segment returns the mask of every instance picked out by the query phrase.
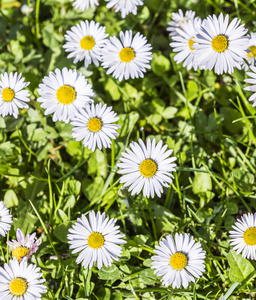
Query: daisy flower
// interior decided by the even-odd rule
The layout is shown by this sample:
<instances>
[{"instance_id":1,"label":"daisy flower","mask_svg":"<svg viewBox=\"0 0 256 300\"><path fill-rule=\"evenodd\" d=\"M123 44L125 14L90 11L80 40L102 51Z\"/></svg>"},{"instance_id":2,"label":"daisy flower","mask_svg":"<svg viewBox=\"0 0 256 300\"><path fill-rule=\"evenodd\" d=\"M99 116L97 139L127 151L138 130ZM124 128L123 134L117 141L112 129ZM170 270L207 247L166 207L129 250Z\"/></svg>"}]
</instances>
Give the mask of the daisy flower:
<instances>
[{"instance_id":1,"label":"daisy flower","mask_svg":"<svg viewBox=\"0 0 256 300\"><path fill-rule=\"evenodd\" d=\"M147 44L147 40L144 36L138 33L132 38L132 31L130 30L123 33L121 30L120 35L121 41L115 37L110 37L102 51L102 66L105 68L110 68L107 70L107 74L113 73L113 76L121 81L124 77L126 81L129 77L133 78L144 77L143 72L146 72L146 69L150 69L151 67L149 63L153 57L151 50L152 48L150 44Z\"/></svg>"},{"instance_id":2,"label":"daisy flower","mask_svg":"<svg viewBox=\"0 0 256 300\"><path fill-rule=\"evenodd\" d=\"M97 6L99 5L98 0L70 0L70 1L75 3L71 4L77 9L81 11L88 10L90 6L93 9Z\"/></svg>"},{"instance_id":3,"label":"daisy flower","mask_svg":"<svg viewBox=\"0 0 256 300\"><path fill-rule=\"evenodd\" d=\"M124 18L130 13L133 13L135 16L137 13L137 6L139 5L143 5L143 1L141 0L105 0L108 2L106 6L107 8L111 8L114 7L115 11L118 12L120 11L121 13L121 17Z\"/></svg>"},{"instance_id":4,"label":"daisy flower","mask_svg":"<svg viewBox=\"0 0 256 300\"><path fill-rule=\"evenodd\" d=\"M0 267L0 299L7 300L19 300L23 299L30 300L37 300L41 299L41 294L46 293L46 287L40 284L46 280L39 278L44 274L40 273L40 268L32 264L28 265L26 257L19 263L16 258L10 261L8 266L5 262L4 267Z\"/></svg>"},{"instance_id":5,"label":"daisy flower","mask_svg":"<svg viewBox=\"0 0 256 300\"><path fill-rule=\"evenodd\" d=\"M250 91L254 92L248 100L250 101L254 101L253 105L252 105L253 107L256 106L256 67L254 66L250 66L250 68L252 72L247 72L246 74L251 78L243 80L246 82L251 84L253 85L244 88L244 90Z\"/></svg>"},{"instance_id":6,"label":"daisy flower","mask_svg":"<svg viewBox=\"0 0 256 300\"><path fill-rule=\"evenodd\" d=\"M9 224L13 223L12 217L9 212L9 209L7 209L3 201L0 201L0 235L5 236L10 229L11 229L11 225Z\"/></svg>"},{"instance_id":7,"label":"daisy flower","mask_svg":"<svg viewBox=\"0 0 256 300\"><path fill-rule=\"evenodd\" d=\"M100 26L100 24L93 21L89 22L86 20L75 26L71 27L71 30L66 32L64 36L67 42L63 47L66 52L72 52L66 58L75 58L74 63L84 60L84 64L86 68L93 62L97 66L99 66L99 62L100 58L101 50L104 45L106 41L106 37L109 35L105 33L105 26Z\"/></svg>"},{"instance_id":8,"label":"daisy flower","mask_svg":"<svg viewBox=\"0 0 256 300\"><path fill-rule=\"evenodd\" d=\"M190 20L191 21L193 20L195 16L195 12L191 10L185 12L185 15L184 15L182 10L180 9L179 8L178 13L172 13L172 21L170 22L168 22L169 27L167 27L167 31L171 32L168 34L171 36L179 35L178 34L177 29L180 28L181 24L183 24Z\"/></svg>"},{"instance_id":9,"label":"daisy flower","mask_svg":"<svg viewBox=\"0 0 256 300\"><path fill-rule=\"evenodd\" d=\"M231 227L235 230L229 231L229 236L230 234L231 241L230 245L233 246L233 250L236 251L237 254L242 253L242 257L244 258L256 260L256 213L252 214L253 213L248 213L248 215L244 214L241 219L237 220L237 222Z\"/></svg>"},{"instance_id":10,"label":"daisy flower","mask_svg":"<svg viewBox=\"0 0 256 300\"><path fill-rule=\"evenodd\" d=\"M172 285L173 288L178 288L182 285L186 289L188 286L189 282L195 282L195 278L200 278L205 269L204 261L205 257L205 252L198 241L196 244L194 238L188 234L180 234L176 233L174 238L170 235L160 241L159 246L157 245L154 251L156 255L151 257L152 261L153 260L151 268L156 270L154 272L158 276L162 276L161 280L165 286Z\"/></svg>"},{"instance_id":11,"label":"daisy flower","mask_svg":"<svg viewBox=\"0 0 256 300\"><path fill-rule=\"evenodd\" d=\"M102 107L101 103L95 105L93 104L82 109L75 119L71 123L74 127L72 136L78 141L84 140L83 141L84 146L95 152L96 146L101 150L103 145L104 148L109 148L111 144L111 139L115 139L119 135L116 130L121 126L112 123L117 121L119 119L116 115L116 113L112 111L112 107L108 107L105 103Z\"/></svg>"},{"instance_id":12,"label":"daisy flower","mask_svg":"<svg viewBox=\"0 0 256 300\"><path fill-rule=\"evenodd\" d=\"M18 227L16 234L17 242L16 240L8 241L7 244L9 245L10 249L12 252L12 258L16 258L19 262L20 261L25 257L30 258L34 252L35 253L38 249L40 247L38 247L41 241L40 239L36 240L36 232L31 235L27 234L25 238L22 232Z\"/></svg>"},{"instance_id":13,"label":"daisy flower","mask_svg":"<svg viewBox=\"0 0 256 300\"><path fill-rule=\"evenodd\" d=\"M195 48L194 50L193 46L195 42L191 39L195 38L196 34L196 29L199 28L202 22L200 18L197 18L192 21L190 20L181 24L180 26L181 27L176 29L177 33L177 35L172 38L173 42L169 44L173 48L173 52L177 52L179 53L175 55L174 59L177 63L181 63L184 60L183 67L187 67L188 71L189 70L193 67L195 71L196 70L198 66L197 61L197 55L194 55Z\"/></svg>"},{"instance_id":14,"label":"daisy flower","mask_svg":"<svg viewBox=\"0 0 256 300\"><path fill-rule=\"evenodd\" d=\"M130 144L131 150L126 148L127 153L123 152L121 153L122 157L120 159L121 163L116 165L122 170L117 171L120 174L125 174L120 178L120 182L124 183L124 187L130 186L128 191L132 191L132 195L140 193L143 188L143 197L154 197L155 192L159 198L163 192L163 187L169 187L172 182L173 175L169 172L174 171L176 164L172 163L178 158L174 157L168 157L172 154L173 150L166 151L167 145L162 146L162 140L156 144L155 138L151 143L151 139L147 139L147 145L139 138L139 143L133 142Z\"/></svg>"},{"instance_id":15,"label":"daisy flower","mask_svg":"<svg viewBox=\"0 0 256 300\"><path fill-rule=\"evenodd\" d=\"M78 263L82 262L83 267L86 268L89 266L90 270L93 266L94 262L97 262L98 269L101 269L103 265L107 267L112 264L113 260L117 261L121 254L122 248L118 245L127 243L122 239L124 236L124 234L120 234L119 226L114 226L117 220L113 218L109 220L109 218L105 217L105 213L101 214L99 211L96 216L94 211L89 212L89 220L84 214L81 218L78 218L76 223L69 230L70 234L67 236L69 240L70 248L73 249L72 253L80 252L76 260L77 264Z\"/></svg>"},{"instance_id":16,"label":"daisy flower","mask_svg":"<svg viewBox=\"0 0 256 300\"><path fill-rule=\"evenodd\" d=\"M12 115L16 118L18 118L19 111L18 108L26 108L30 107L25 103L30 101L29 97L30 95L29 91L24 89L29 85L29 82L24 82L24 78L21 78L21 75L16 72L13 74L12 72L8 75L6 71L4 74L1 74L0 87L0 114L4 117L7 115Z\"/></svg>"},{"instance_id":17,"label":"daisy flower","mask_svg":"<svg viewBox=\"0 0 256 300\"><path fill-rule=\"evenodd\" d=\"M192 40L196 42L192 47L197 50L193 52L198 55L198 63L200 68L201 64L206 69L212 70L214 68L215 73L220 74L227 73L231 73L234 71L234 67L241 69L241 60L246 57L246 52L248 41L248 37L244 36L248 30L244 28L244 24L239 26L241 20L235 18L228 26L229 18L227 14L224 20L222 12L217 19L216 15L209 16L203 21L203 25L197 31L197 36Z\"/></svg>"},{"instance_id":18,"label":"daisy flower","mask_svg":"<svg viewBox=\"0 0 256 300\"><path fill-rule=\"evenodd\" d=\"M246 70L247 71L251 65L253 66L255 65L256 49L256 33L250 33L252 34L248 35L249 39L247 47L248 47L246 51L247 53L246 58L245 56L245 61L243 61L242 65L242 69Z\"/></svg>"},{"instance_id":19,"label":"daisy flower","mask_svg":"<svg viewBox=\"0 0 256 300\"><path fill-rule=\"evenodd\" d=\"M94 101L89 97L93 97L93 92L91 86L80 72L78 74L76 70L69 70L65 68L61 70L57 69L56 68L55 73L50 72L49 76L45 76L43 79L43 84L39 84L38 94L42 97L37 99L38 102L42 102L41 107L45 109L45 116L53 113L53 121L55 122L58 120L67 123L72 119L73 119L80 109L86 105Z\"/></svg>"}]
</instances>

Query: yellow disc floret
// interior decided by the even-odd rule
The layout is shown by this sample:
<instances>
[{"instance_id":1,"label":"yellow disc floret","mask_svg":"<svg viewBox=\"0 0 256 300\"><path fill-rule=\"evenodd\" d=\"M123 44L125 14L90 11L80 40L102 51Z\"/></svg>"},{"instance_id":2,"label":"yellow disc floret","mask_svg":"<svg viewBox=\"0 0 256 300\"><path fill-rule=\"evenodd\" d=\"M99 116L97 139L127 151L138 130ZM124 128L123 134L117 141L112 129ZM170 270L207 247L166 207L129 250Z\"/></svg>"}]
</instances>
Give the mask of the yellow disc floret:
<instances>
[{"instance_id":1,"label":"yellow disc floret","mask_svg":"<svg viewBox=\"0 0 256 300\"><path fill-rule=\"evenodd\" d=\"M190 50L193 50L191 51L196 50L191 47L194 45L195 42L191 39L193 38L195 37L193 37L189 39L188 43Z\"/></svg>"},{"instance_id":2,"label":"yellow disc floret","mask_svg":"<svg viewBox=\"0 0 256 300\"><path fill-rule=\"evenodd\" d=\"M119 53L119 56L122 62L128 63L128 62L132 61L135 57L135 53L133 49L129 47L127 47L123 48Z\"/></svg>"},{"instance_id":3,"label":"yellow disc floret","mask_svg":"<svg viewBox=\"0 0 256 300\"><path fill-rule=\"evenodd\" d=\"M256 57L256 46L252 46L250 47L249 48L249 49L254 57L255 55Z\"/></svg>"},{"instance_id":4,"label":"yellow disc floret","mask_svg":"<svg viewBox=\"0 0 256 300\"><path fill-rule=\"evenodd\" d=\"M95 45L95 41L93 37L88 35L89 36L85 36L80 42L81 49L82 47L85 50L92 50Z\"/></svg>"},{"instance_id":5,"label":"yellow disc floret","mask_svg":"<svg viewBox=\"0 0 256 300\"><path fill-rule=\"evenodd\" d=\"M170 259L170 263L171 267L175 270L181 270L186 267L186 266L188 262L187 257L184 253L180 252L177 252L171 256Z\"/></svg>"},{"instance_id":6,"label":"yellow disc floret","mask_svg":"<svg viewBox=\"0 0 256 300\"><path fill-rule=\"evenodd\" d=\"M57 91L56 96L58 101L63 104L70 104L74 101L76 97L76 93L74 89L70 86L66 85L62 85Z\"/></svg>"},{"instance_id":7,"label":"yellow disc floret","mask_svg":"<svg viewBox=\"0 0 256 300\"><path fill-rule=\"evenodd\" d=\"M14 258L15 257L18 261L24 257L29 254L30 251L27 247L22 246L15 248L12 252L12 258Z\"/></svg>"},{"instance_id":8,"label":"yellow disc floret","mask_svg":"<svg viewBox=\"0 0 256 300\"><path fill-rule=\"evenodd\" d=\"M256 227L252 227L248 228L244 233L243 236L244 240L247 245L252 246L256 245Z\"/></svg>"},{"instance_id":9,"label":"yellow disc floret","mask_svg":"<svg viewBox=\"0 0 256 300\"><path fill-rule=\"evenodd\" d=\"M154 176L157 170L157 166L155 162L154 161L150 159L145 159L147 160L142 161L139 167L140 172L143 176L148 178Z\"/></svg>"},{"instance_id":10,"label":"yellow disc floret","mask_svg":"<svg viewBox=\"0 0 256 300\"><path fill-rule=\"evenodd\" d=\"M17 277L10 282L9 286L9 290L12 295L17 296L21 296L25 294L27 290L28 286L27 281L25 279L18 277Z\"/></svg>"},{"instance_id":11,"label":"yellow disc floret","mask_svg":"<svg viewBox=\"0 0 256 300\"><path fill-rule=\"evenodd\" d=\"M89 120L87 125L89 130L93 132L98 132L102 127L102 122L99 118L95 117L93 118L92 118Z\"/></svg>"},{"instance_id":12,"label":"yellow disc floret","mask_svg":"<svg viewBox=\"0 0 256 300\"><path fill-rule=\"evenodd\" d=\"M89 246L90 247L94 249L98 249L101 248L104 244L104 238L102 234L97 232L94 232L90 234L88 238L88 242L87 242Z\"/></svg>"},{"instance_id":13,"label":"yellow disc floret","mask_svg":"<svg viewBox=\"0 0 256 300\"><path fill-rule=\"evenodd\" d=\"M13 100L15 96L15 94L13 90L9 88L4 88L6 89L3 89L2 93L2 97L5 102L9 102Z\"/></svg>"},{"instance_id":14,"label":"yellow disc floret","mask_svg":"<svg viewBox=\"0 0 256 300\"><path fill-rule=\"evenodd\" d=\"M214 51L219 52L224 52L228 47L228 40L226 36L222 35L218 35L214 37L211 42L212 47Z\"/></svg>"}]
</instances>

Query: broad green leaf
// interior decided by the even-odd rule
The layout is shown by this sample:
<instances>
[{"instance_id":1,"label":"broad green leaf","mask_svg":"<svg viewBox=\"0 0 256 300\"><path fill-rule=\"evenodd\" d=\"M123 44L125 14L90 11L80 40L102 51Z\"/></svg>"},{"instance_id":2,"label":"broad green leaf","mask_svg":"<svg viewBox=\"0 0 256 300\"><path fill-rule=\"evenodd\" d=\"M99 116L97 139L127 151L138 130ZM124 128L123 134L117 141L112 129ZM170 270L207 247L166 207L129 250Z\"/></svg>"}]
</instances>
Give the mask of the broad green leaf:
<instances>
[{"instance_id":1,"label":"broad green leaf","mask_svg":"<svg viewBox=\"0 0 256 300\"><path fill-rule=\"evenodd\" d=\"M230 267L230 271L229 276L231 281L236 282L241 282L249 275L255 270L253 266L249 260L243 258L241 254L236 254L235 251L230 251L227 256Z\"/></svg>"},{"instance_id":2,"label":"broad green leaf","mask_svg":"<svg viewBox=\"0 0 256 300\"><path fill-rule=\"evenodd\" d=\"M201 192L211 191L212 187L212 182L211 177L209 174L205 173L197 172L193 181L192 187L193 191L194 194L198 194Z\"/></svg>"},{"instance_id":3,"label":"broad green leaf","mask_svg":"<svg viewBox=\"0 0 256 300\"><path fill-rule=\"evenodd\" d=\"M98 273L99 279L104 280L116 280L121 278L121 276L120 272L117 267L113 264L112 265L108 267L104 267L100 269Z\"/></svg>"}]
</instances>

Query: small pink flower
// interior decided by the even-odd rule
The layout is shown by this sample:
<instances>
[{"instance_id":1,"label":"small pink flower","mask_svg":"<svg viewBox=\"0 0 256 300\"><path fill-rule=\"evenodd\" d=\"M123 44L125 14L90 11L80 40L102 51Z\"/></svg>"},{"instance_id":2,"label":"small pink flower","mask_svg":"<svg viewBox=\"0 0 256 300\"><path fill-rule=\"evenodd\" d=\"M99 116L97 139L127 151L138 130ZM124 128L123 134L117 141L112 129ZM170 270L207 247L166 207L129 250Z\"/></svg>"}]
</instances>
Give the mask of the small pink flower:
<instances>
[{"instance_id":1,"label":"small pink flower","mask_svg":"<svg viewBox=\"0 0 256 300\"><path fill-rule=\"evenodd\" d=\"M16 259L20 262L25 257L30 258L34 252L35 253L38 249L41 242L41 240L40 239L36 239L36 233L30 234L32 235L27 234L25 238L22 232L18 227L16 234L17 240L8 241L7 244L9 245L10 249L12 252L12 258L16 257Z\"/></svg>"}]
</instances>

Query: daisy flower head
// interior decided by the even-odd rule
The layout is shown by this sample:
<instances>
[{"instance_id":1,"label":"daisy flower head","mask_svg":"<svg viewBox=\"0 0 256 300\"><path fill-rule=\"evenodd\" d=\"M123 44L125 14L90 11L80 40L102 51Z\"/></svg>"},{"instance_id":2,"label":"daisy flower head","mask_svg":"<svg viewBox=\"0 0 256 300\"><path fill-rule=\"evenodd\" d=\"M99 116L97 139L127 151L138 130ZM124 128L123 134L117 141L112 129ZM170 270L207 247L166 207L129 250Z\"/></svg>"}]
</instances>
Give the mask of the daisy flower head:
<instances>
[{"instance_id":1,"label":"daisy flower head","mask_svg":"<svg viewBox=\"0 0 256 300\"><path fill-rule=\"evenodd\" d=\"M98 0L69 0L74 3L72 5L77 9L81 11L88 10L90 6L93 10L96 6L100 5L99 4Z\"/></svg>"},{"instance_id":2,"label":"daisy flower head","mask_svg":"<svg viewBox=\"0 0 256 300\"><path fill-rule=\"evenodd\" d=\"M115 11L118 12L120 11L121 13L121 17L124 18L130 13L133 13L135 16L137 13L137 6L142 5L143 5L143 1L141 0L104 0L108 2L106 6L107 8L111 8L114 7Z\"/></svg>"},{"instance_id":3,"label":"daisy flower head","mask_svg":"<svg viewBox=\"0 0 256 300\"><path fill-rule=\"evenodd\" d=\"M124 78L126 80L130 78L134 79L135 78L144 77L144 72L152 67L149 64L153 57L151 50L152 48L150 44L147 44L147 39L142 34L138 33L133 37L131 29L124 32L120 31L120 40L115 37L110 37L102 51L102 66L107 69L108 67L107 74L111 74L120 81Z\"/></svg>"},{"instance_id":4,"label":"daisy flower head","mask_svg":"<svg viewBox=\"0 0 256 300\"><path fill-rule=\"evenodd\" d=\"M233 250L238 254L242 253L242 257L248 259L256 260L256 213L252 214L253 213L247 213L249 214L245 214L241 217L241 221L239 218L237 221L232 227L234 230L229 231L229 235L231 239L230 245L233 246Z\"/></svg>"},{"instance_id":5,"label":"daisy flower head","mask_svg":"<svg viewBox=\"0 0 256 300\"><path fill-rule=\"evenodd\" d=\"M130 186L129 187L128 191L132 191L132 195L140 193L143 188L143 197L154 197L155 192L159 198L163 192L163 187L169 187L172 182L173 175L169 172L175 171L176 164L172 163L178 158L174 157L168 157L172 154L173 150L167 150L167 145L162 146L162 140L156 144L155 138L152 142L148 138L145 146L144 142L139 138L139 143L133 142L130 145L131 150L126 148L126 152L121 153L122 157L120 159L121 163L116 165L121 169L117 172L120 174L124 174L120 179L120 183L124 183L124 187Z\"/></svg>"},{"instance_id":6,"label":"daisy flower head","mask_svg":"<svg viewBox=\"0 0 256 300\"><path fill-rule=\"evenodd\" d=\"M11 225L9 224L13 223L12 216L9 212L9 209L7 209L3 201L0 201L0 235L5 236L10 229L11 229Z\"/></svg>"},{"instance_id":7,"label":"daisy flower head","mask_svg":"<svg viewBox=\"0 0 256 300\"><path fill-rule=\"evenodd\" d=\"M16 258L19 262L20 261L25 257L30 258L34 252L35 253L38 249L40 247L38 247L41 241L40 239L36 240L36 233L30 234L32 235L27 234L25 238L22 232L18 227L16 234L17 242L16 240L8 241L7 244L9 245L10 249L12 252L12 258Z\"/></svg>"},{"instance_id":8,"label":"daisy flower head","mask_svg":"<svg viewBox=\"0 0 256 300\"><path fill-rule=\"evenodd\" d=\"M75 70L69 70L65 67L63 70L56 69L55 72L56 73L50 72L49 76L45 76L42 81L44 82L39 85L38 93L41 97L37 99L38 102L42 102L41 107L45 109L45 116L53 113L53 121L55 122L58 120L67 123L74 118L77 113L86 105L94 101L90 98L94 95L90 84L87 83L87 81L83 75Z\"/></svg>"},{"instance_id":9,"label":"daisy flower head","mask_svg":"<svg viewBox=\"0 0 256 300\"><path fill-rule=\"evenodd\" d=\"M29 97L30 95L29 91L24 89L29 85L29 82L24 82L24 78L21 78L22 74L18 74L17 72L8 74L6 71L4 74L1 74L0 87L0 115L4 117L7 115L13 115L17 120L19 112L18 108L26 108L30 107L25 103L30 101Z\"/></svg>"},{"instance_id":10,"label":"daisy flower head","mask_svg":"<svg viewBox=\"0 0 256 300\"><path fill-rule=\"evenodd\" d=\"M174 41L169 44L173 48L173 52L177 52L179 53L175 55L174 60L178 64L184 61L183 66L183 67L187 67L188 71L189 70L193 67L195 71L198 67L197 60L197 55L194 54L195 48L194 50L193 46L195 42L191 39L195 38L197 28L199 28L202 22L200 18L196 18L193 20L188 20L188 21L181 24L180 26L181 27L176 29L177 33L177 35L173 36L172 40Z\"/></svg>"},{"instance_id":11,"label":"daisy flower head","mask_svg":"<svg viewBox=\"0 0 256 300\"><path fill-rule=\"evenodd\" d=\"M249 66L253 66L255 65L256 53L256 33L250 33L252 34L248 35L249 39L246 52L247 52L245 59L242 64L242 69L246 70L246 72L249 68Z\"/></svg>"},{"instance_id":12,"label":"daisy flower head","mask_svg":"<svg viewBox=\"0 0 256 300\"><path fill-rule=\"evenodd\" d=\"M189 21L189 20L192 21L195 17L195 12L191 10L185 12L185 15L181 9L180 10L179 8L178 13L172 13L172 21L168 22L169 27L167 27L167 31L169 31L169 35L171 36L175 36L179 34L177 31L178 27L179 29L182 23L183 24Z\"/></svg>"},{"instance_id":13,"label":"daisy flower head","mask_svg":"<svg viewBox=\"0 0 256 300\"><path fill-rule=\"evenodd\" d=\"M78 141L83 140L83 145L94 152L97 146L101 151L102 147L106 148L110 148L111 143L111 139L115 139L118 135L117 130L121 126L113 123L120 119L116 117L116 113L112 111L112 107L108 107L105 103L102 107L101 103L96 105L92 104L91 106L84 107L77 116L77 117L73 119L71 123L74 127L72 128L73 132L72 136Z\"/></svg>"},{"instance_id":14,"label":"daisy flower head","mask_svg":"<svg viewBox=\"0 0 256 300\"><path fill-rule=\"evenodd\" d=\"M215 74L233 73L235 67L241 70L241 65L242 59L246 57L246 52L248 41L248 37L244 36L248 30L244 28L244 24L239 26L241 20L234 18L229 25L229 14L224 18L222 12L217 19L216 15L209 16L203 21L203 25L197 30L197 34L193 41L194 41L193 48L197 50L193 53L198 55L198 61L199 67L202 66L206 69L210 70L214 69Z\"/></svg>"},{"instance_id":15,"label":"daisy flower head","mask_svg":"<svg viewBox=\"0 0 256 300\"><path fill-rule=\"evenodd\" d=\"M74 249L72 253L80 252L76 260L77 264L82 262L83 267L85 268L89 267L91 269L96 261L98 269L101 269L103 265L107 267L111 265L114 260L118 261L118 258L121 256L122 248L118 245L127 243L123 240L124 234L120 234L119 226L114 226L117 220L113 218L111 219L105 216L105 213L98 212L96 215L94 211L90 211L88 219L84 214L77 221L69 230L70 234L68 234L70 249Z\"/></svg>"},{"instance_id":16,"label":"daisy flower head","mask_svg":"<svg viewBox=\"0 0 256 300\"><path fill-rule=\"evenodd\" d=\"M250 78L243 80L246 82L250 84L252 85L250 86L246 87L243 89L249 91L254 92L250 97L248 100L250 101L254 101L253 105L251 106L255 107L256 105L256 67L254 66L250 66L250 70L253 72L246 72L246 73Z\"/></svg>"},{"instance_id":17,"label":"daisy flower head","mask_svg":"<svg viewBox=\"0 0 256 300\"><path fill-rule=\"evenodd\" d=\"M27 263L27 258L25 258L19 263L15 257L14 259L9 261L9 266L5 262L4 267L0 267L0 299L22 300L21 299L37 300L41 299L41 295L47 291L45 286L41 284L46 280L44 279L39 279L44 275L40 272L40 268L35 265Z\"/></svg>"},{"instance_id":18,"label":"daisy flower head","mask_svg":"<svg viewBox=\"0 0 256 300\"><path fill-rule=\"evenodd\" d=\"M170 235L160 241L159 246L157 245L154 251L156 255L151 257L152 261L153 260L151 268L156 270L153 272L158 276L162 276L161 280L164 286L172 285L172 288L178 288L182 285L186 289L188 286L189 282L195 282L195 278L200 278L205 269L204 260L206 255L199 242L196 243L193 237L188 234L180 234L176 233L174 238Z\"/></svg>"},{"instance_id":19,"label":"daisy flower head","mask_svg":"<svg viewBox=\"0 0 256 300\"><path fill-rule=\"evenodd\" d=\"M93 21L89 22L86 20L72 27L70 31L67 31L65 35L66 43L63 47L66 52L72 52L66 58L75 58L74 63L84 60L84 64L86 68L93 62L96 66L100 66L99 65L101 50L104 45L106 41L106 37L109 35L105 33L105 26L100 26L100 24Z\"/></svg>"}]
</instances>

